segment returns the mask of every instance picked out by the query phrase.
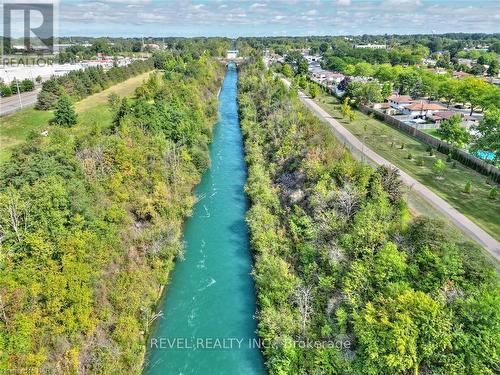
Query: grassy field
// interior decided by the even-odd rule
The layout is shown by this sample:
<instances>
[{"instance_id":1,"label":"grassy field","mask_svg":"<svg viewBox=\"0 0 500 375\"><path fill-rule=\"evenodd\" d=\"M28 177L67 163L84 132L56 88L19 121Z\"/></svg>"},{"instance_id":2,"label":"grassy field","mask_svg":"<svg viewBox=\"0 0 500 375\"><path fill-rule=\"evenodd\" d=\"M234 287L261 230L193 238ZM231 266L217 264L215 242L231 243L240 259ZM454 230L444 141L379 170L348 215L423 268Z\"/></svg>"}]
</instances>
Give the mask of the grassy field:
<instances>
[{"instance_id":1,"label":"grassy field","mask_svg":"<svg viewBox=\"0 0 500 375\"><path fill-rule=\"evenodd\" d=\"M434 151L434 156L429 155L426 145L414 138L400 132L380 121L356 110L356 117L352 122L342 119L340 111L340 105L334 97L322 93L314 100L324 109L340 122L352 133L374 151L424 184L481 227L496 239L500 241L500 201L498 197L494 200L488 199L488 194L492 187L487 181L486 177L458 163L446 162L446 168L441 179L437 178L432 167L438 157L445 161L447 156ZM472 193L464 193L464 187L469 180L472 185Z\"/></svg>"},{"instance_id":2,"label":"grassy field","mask_svg":"<svg viewBox=\"0 0 500 375\"><path fill-rule=\"evenodd\" d=\"M52 111L39 111L32 108L28 108L15 113L11 115L0 118L0 164L8 159L13 149L20 144L25 141L32 132L39 133L46 129L50 129L49 121L53 116ZM95 119L103 120L110 116L106 108L107 98L110 93L113 92L122 97L131 95L138 86L149 76L150 72L148 72L115 85L99 93L90 96L75 104L75 108L79 115L79 123L85 124L90 123Z\"/></svg>"}]
</instances>

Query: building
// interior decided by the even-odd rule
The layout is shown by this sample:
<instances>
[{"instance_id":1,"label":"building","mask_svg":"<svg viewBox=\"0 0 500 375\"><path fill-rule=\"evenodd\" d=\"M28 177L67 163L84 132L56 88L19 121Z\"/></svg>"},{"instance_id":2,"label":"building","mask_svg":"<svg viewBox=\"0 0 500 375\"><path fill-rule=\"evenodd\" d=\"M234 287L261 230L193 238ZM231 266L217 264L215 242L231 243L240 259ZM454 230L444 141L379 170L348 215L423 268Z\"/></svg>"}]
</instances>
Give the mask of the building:
<instances>
[{"instance_id":1,"label":"building","mask_svg":"<svg viewBox=\"0 0 500 375\"><path fill-rule=\"evenodd\" d=\"M447 111L447 108L441 105L433 103L429 103L424 101L420 101L418 102L414 102L408 105L403 108L403 114L409 116L414 117L412 118L418 117L422 118L427 117L437 112Z\"/></svg>"},{"instance_id":2,"label":"building","mask_svg":"<svg viewBox=\"0 0 500 375\"><path fill-rule=\"evenodd\" d=\"M403 110L406 106L414 102L414 101L410 96L406 95L401 95L395 94L397 95L392 95L387 98L388 103L391 108L399 110Z\"/></svg>"},{"instance_id":3,"label":"building","mask_svg":"<svg viewBox=\"0 0 500 375\"><path fill-rule=\"evenodd\" d=\"M233 59L237 58L238 51L236 50L228 50L226 54L226 58L229 59Z\"/></svg>"},{"instance_id":4,"label":"building","mask_svg":"<svg viewBox=\"0 0 500 375\"><path fill-rule=\"evenodd\" d=\"M461 112L449 111L438 111L440 112L435 112L428 115L427 118L437 124L439 124L444 120L448 119L455 115L459 115L462 119L462 125L468 127L469 127L478 123L479 119L475 117L465 114Z\"/></svg>"},{"instance_id":5,"label":"building","mask_svg":"<svg viewBox=\"0 0 500 375\"><path fill-rule=\"evenodd\" d=\"M385 49L388 47L384 44L357 44L359 45L354 45L354 48L361 48L378 49Z\"/></svg>"}]
</instances>

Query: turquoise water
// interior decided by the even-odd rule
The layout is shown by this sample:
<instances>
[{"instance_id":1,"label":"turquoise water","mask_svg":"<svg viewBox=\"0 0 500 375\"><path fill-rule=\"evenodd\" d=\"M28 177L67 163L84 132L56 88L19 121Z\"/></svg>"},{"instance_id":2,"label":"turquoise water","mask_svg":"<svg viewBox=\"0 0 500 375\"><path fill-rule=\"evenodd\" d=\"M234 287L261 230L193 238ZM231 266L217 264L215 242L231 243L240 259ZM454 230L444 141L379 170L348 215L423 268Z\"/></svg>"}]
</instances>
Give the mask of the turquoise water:
<instances>
[{"instance_id":1,"label":"turquoise water","mask_svg":"<svg viewBox=\"0 0 500 375\"><path fill-rule=\"evenodd\" d=\"M265 372L260 350L254 345L256 322L253 316L256 310L254 287L251 275L251 256L248 239L248 232L244 218L248 205L243 189L246 178L246 169L243 157L243 147L237 111L237 72L234 65L229 65L220 94L220 121L215 127L210 153L212 163L210 169L206 171L195 192L199 200L186 224L184 233L185 249L185 259L177 262L162 305L163 317L159 318L152 335L148 341L148 355L145 368L146 375L195 374L261 374Z\"/></svg>"},{"instance_id":2,"label":"turquoise water","mask_svg":"<svg viewBox=\"0 0 500 375\"><path fill-rule=\"evenodd\" d=\"M491 161L495 159L495 153L488 151L484 151L480 150L480 151L475 152L475 156L476 156L482 159Z\"/></svg>"}]
</instances>

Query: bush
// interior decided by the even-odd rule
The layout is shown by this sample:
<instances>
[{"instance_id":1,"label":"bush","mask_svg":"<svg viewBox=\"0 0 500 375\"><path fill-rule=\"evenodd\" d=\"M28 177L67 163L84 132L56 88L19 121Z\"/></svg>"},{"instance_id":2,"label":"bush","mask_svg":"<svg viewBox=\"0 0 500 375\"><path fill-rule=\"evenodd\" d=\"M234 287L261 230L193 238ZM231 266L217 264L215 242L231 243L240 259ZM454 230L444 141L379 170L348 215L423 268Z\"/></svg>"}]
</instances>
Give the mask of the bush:
<instances>
[{"instance_id":1,"label":"bush","mask_svg":"<svg viewBox=\"0 0 500 375\"><path fill-rule=\"evenodd\" d=\"M434 150L431 146L430 148L429 152L429 156L434 156Z\"/></svg>"},{"instance_id":2,"label":"bush","mask_svg":"<svg viewBox=\"0 0 500 375\"><path fill-rule=\"evenodd\" d=\"M446 164L444 163L442 159L437 159L433 166L433 170L437 176L441 176L443 175L446 168Z\"/></svg>"},{"instance_id":3,"label":"bush","mask_svg":"<svg viewBox=\"0 0 500 375\"><path fill-rule=\"evenodd\" d=\"M26 92L33 91L35 87L34 82L28 79L26 79L22 81L20 85L20 88L22 92Z\"/></svg>"},{"instance_id":4,"label":"bush","mask_svg":"<svg viewBox=\"0 0 500 375\"><path fill-rule=\"evenodd\" d=\"M472 185L471 181L469 181L471 180L467 181L464 187L464 188L463 192L469 194L471 193Z\"/></svg>"},{"instance_id":5,"label":"bush","mask_svg":"<svg viewBox=\"0 0 500 375\"><path fill-rule=\"evenodd\" d=\"M418 163L418 165L423 167L424 165L425 167L425 160L422 158L421 158Z\"/></svg>"},{"instance_id":6,"label":"bush","mask_svg":"<svg viewBox=\"0 0 500 375\"><path fill-rule=\"evenodd\" d=\"M498 195L498 191L497 187L493 187L489 192L489 196L488 194L489 199L493 199L492 200L496 199L497 195Z\"/></svg>"},{"instance_id":7,"label":"bush","mask_svg":"<svg viewBox=\"0 0 500 375\"><path fill-rule=\"evenodd\" d=\"M8 97L12 95L12 91L10 87L6 85L2 84L0 87L0 95L3 97Z\"/></svg>"},{"instance_id":8,"label":"bush","mask_svg":"<svg viewBox=\"0 0 500 375\"><path fill-rule=\"evenodd\" d=\"M413 159L413 156L410 152L407 156L408 159L411 160Z\"/></svg>"}]
</instances>

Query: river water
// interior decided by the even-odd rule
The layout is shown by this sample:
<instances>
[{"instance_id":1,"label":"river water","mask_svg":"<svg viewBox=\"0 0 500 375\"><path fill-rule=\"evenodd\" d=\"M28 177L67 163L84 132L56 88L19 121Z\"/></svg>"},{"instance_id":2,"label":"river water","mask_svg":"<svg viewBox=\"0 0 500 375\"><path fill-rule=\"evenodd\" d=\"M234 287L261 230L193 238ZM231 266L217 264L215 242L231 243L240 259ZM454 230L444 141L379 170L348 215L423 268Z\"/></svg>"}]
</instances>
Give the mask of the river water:
<instances>
[{"instance_id":1,"label":"river water","mask_svg":"<svg viewBox=\"0 0 500 375\"><path fill-rule=\"evenodd\" d=\"M171 276L166 295L160 306L164 316L158 319L148 343L148 352L145 369L146 375L195 374L205 375L244 374L265 374L261 353L256 342L256 322L253 317L256 310L254 286L250 273L252 264L245 215L248 205L243 189L246 178L246 168L243 155L243 146L237 110L237 71L235 65L228 65L219 100L219 121L214 130L213 141L210 149L211 167L204 174L196 190L198 201L194 208L192 217L187 220L184 233L185 249L185 259L177 262Z\"/></svg>"}]
</instances>

